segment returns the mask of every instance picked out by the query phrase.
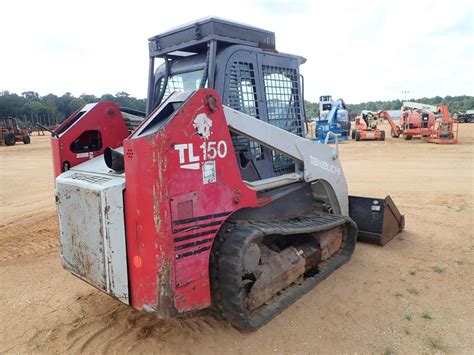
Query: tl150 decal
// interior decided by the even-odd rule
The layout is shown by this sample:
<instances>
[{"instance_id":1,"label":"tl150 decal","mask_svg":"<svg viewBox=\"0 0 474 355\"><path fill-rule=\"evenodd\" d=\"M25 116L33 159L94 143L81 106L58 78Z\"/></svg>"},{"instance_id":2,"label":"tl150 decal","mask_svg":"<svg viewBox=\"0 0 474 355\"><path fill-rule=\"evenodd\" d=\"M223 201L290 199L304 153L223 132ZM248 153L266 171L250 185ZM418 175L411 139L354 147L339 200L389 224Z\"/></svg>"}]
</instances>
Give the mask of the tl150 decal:
<instances>
[{"instance_id":1,"label":"tl150 decal","mask_svg":"<svg viewBox=\"0 0 474 355\"><path fill-rule=\"evenodd\" d=\"M226 142L223 140L217 142L215 141L205 141L196 149L192 143L184 144L176 144L173 148L179 152L179 157L180 167L184 169L199 170L201 161L205 161L212 160L216 159L217 157L222 158L226 157L228 151ZM202 153L199 155L199 147Z\"/></svg>"}]
</instances>

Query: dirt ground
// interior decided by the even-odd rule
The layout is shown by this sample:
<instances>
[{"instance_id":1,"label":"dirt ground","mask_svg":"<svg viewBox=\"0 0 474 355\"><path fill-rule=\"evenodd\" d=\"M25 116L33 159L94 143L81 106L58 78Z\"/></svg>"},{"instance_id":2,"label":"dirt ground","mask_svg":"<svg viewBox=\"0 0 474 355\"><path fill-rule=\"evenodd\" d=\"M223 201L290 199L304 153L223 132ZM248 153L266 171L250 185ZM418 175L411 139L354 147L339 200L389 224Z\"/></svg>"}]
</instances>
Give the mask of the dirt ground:
<instances>
[{"instance_id":1,"label":"dirt ground","mask_svg":"<svg viewBox=\"0 0 474 355\"><path fill-rule=\"evenodd\" d=\"M449 146L429 144L418 141L388 140L384 142L348 142L340 145L343 165L351 194L381 197L390 194L406 218L406 230L384 247L358 244L350 262L345 265L263 328L253 333L240 332L227 323L204 313L178 319L160 320L130 309L74 277L62 269L59 256L58 229L54 205L52 168L48 137L32 137L32 144L0 148L0 353L98 353L134 352L147 353L306 353L372 353L376 354L437 353L474 353L474 223L473 219L474 159L474 124L460 125L461 144Z\"/></svg>"}]
</instances>

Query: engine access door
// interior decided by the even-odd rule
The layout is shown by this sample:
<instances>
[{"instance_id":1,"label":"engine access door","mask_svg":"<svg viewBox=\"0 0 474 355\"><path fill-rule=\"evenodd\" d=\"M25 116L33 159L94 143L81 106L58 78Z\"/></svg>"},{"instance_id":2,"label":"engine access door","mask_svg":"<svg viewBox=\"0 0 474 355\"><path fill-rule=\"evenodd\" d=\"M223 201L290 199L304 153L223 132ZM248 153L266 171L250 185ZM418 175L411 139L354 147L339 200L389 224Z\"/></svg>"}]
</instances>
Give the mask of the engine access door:
<instances>
[{"instance_id":1,"label":"engine access door","mask_svg":"<svg viewBox=\"0 0 474 355\"><path fill-rule=\"evenodd\" d=\"M58 177L56 181L56 189L57 205L60 222L60 233L61 255L64 268L92 285L118 299L124 303L129 304L128 278L124 215L123 192L125 188L125 179L124 175L110 176L82 171L69 170ZM93 164L100 157L81 165Z\"/></svg>"}]
</instances>

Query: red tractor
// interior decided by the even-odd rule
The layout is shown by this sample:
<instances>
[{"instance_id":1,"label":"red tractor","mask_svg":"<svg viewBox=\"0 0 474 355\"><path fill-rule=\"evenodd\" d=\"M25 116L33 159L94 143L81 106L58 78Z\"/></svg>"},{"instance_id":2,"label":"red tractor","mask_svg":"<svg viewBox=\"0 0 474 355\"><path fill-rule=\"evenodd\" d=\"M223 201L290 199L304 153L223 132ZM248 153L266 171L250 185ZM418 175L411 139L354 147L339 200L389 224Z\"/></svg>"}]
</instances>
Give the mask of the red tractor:
<instances>
[{"instance_id":1,"label":"red tractor","mask_svg":"<svg viewBox=\"0 0 474 355\"><path fill-rule=\"evenodd\" d=\"M17 119L12 117L8 117L4 118L0 118L0 145L4 145L9 146L15 145L16 142L22 142L25 144L29 144L31 141L28 130L20 128L19 124Z\"/></svg>"}]
</instances>

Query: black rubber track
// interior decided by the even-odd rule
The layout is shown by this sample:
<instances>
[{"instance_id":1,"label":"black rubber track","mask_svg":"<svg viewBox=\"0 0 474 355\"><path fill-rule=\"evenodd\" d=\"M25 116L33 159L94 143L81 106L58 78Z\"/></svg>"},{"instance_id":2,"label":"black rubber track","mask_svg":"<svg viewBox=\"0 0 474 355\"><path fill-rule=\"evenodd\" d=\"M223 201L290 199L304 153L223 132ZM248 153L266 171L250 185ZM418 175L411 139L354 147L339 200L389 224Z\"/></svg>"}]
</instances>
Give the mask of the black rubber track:
<instances>
[{"instance_id":1,"label":"black rubber track","mask_svg":"<svg viewBox=\"0 0 474 355\"><path fill-rule=\"evenodd\" d=\"M318 212L296 217L279 218L257 221L252 220L244 221L229 221L224 224L216 239L212 251L210 268L213 303L227 320L239 328L254 331L266 323L328 276L334 271L349 260L354 250L357 234L357 225L348 217L330 214L322 214ZM292 235L316 232L330 229L344 224L347 232L345 244L341 250L319 266L319 272L313 276L307 277L299 284L292 285L275 298L272 303L265 305L250 313L245 305L245 290L242 284L242 261L243 255L249 244L253 241L267 235L277 234L282 235Z\"/></svg>"}]
</instances>

